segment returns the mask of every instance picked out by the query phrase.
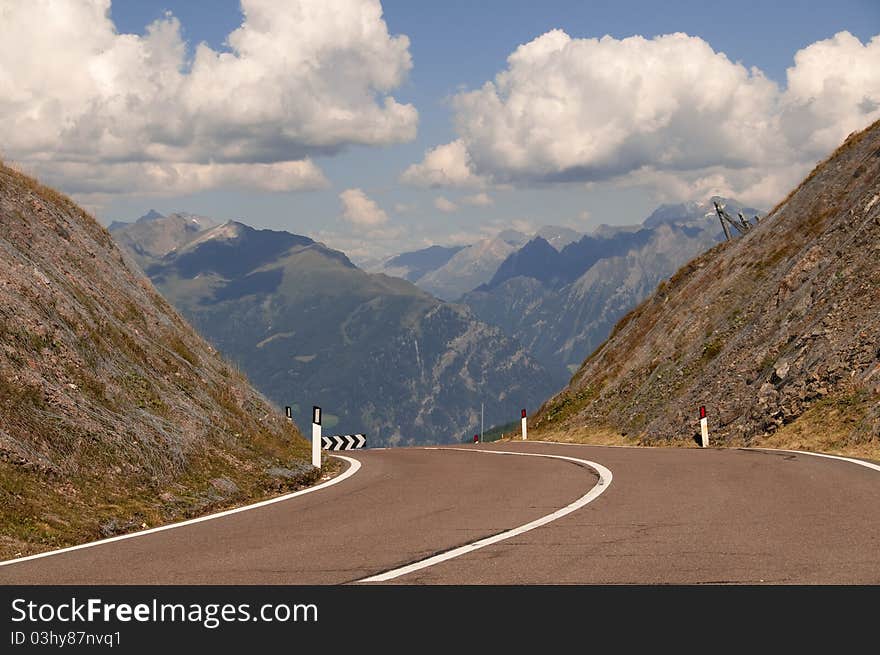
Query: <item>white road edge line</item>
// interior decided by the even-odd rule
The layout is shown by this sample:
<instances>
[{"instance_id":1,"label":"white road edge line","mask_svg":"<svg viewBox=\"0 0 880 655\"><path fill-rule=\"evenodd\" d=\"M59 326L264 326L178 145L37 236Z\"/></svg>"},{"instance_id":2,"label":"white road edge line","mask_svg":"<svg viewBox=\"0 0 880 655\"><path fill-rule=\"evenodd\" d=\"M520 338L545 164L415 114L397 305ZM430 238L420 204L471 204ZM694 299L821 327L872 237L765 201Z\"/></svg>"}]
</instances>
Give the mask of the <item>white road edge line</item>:
<instances>
[{"instance_id":1,"label":"white road edge line","mask_svg":"<svg viewBox=\"0 0 880 655\"><path fill-rule=\"evenodd\" d=\"M374 582L384 582L434 565L500 542L547 524L575 511L583 507L597 498L610 486L613 478L612 472L600 464L590 461L567 456L532 453L464 448L431 448L438 450L454 450L468 452L476 452L503 455L541 457L564 460L586 465L599 474L599 481L584 495L565 507L521 526L453 549L393 570L367 577L357 581L361 583Z\"/></svg>"},{"instance_id":2,"label":"white road edge line","mask_svg":"<svg viewBox=\"0 0 880 655\"><path fill-rule=\"evenodd\" d=\"M781 452L810 455L818 457L841 460L880 471L880 465L858 459L809 451L754 447L733 446L725 447L714 446L705 450L747 450ZM596 448L609 448L643 450L674 450L667 446L639 446L617 445L594 444L537 440L533 440L526 443L537 444L549 444L567 446L578 446Z\"/></svg>"},{"instance_id":3,"label":"white road edge line","mask_svg":"<svg viewBox=\"0 0 880 655\"><path fill-rule=\"evenodd\" d=\"M773 452L782 452L808 455L816 457L832 459L848 462L869 468L880 472L880 465L870 462L858 459L821 453L806 451L755 447L753 448L744 448L744 450L749 450Z\"/></svg>"},{"instance_id":4,"label":"white road edge line","mask_svg":"<svg viewBox=\"0 0 880 655\"><path fill-rule=\"evenodd\" d=\"M105 539L4 561L0 561L0 567L61 554L78 550L148 535L164 531L187 526L236 514L281 502L326 488L339 483L355 474L361 468L361 463L357 460L339 455L332 455L349 463L348 469L338 476L318 485L260 502L215 513L196 518Z\"/></svg>"}]
</instances>

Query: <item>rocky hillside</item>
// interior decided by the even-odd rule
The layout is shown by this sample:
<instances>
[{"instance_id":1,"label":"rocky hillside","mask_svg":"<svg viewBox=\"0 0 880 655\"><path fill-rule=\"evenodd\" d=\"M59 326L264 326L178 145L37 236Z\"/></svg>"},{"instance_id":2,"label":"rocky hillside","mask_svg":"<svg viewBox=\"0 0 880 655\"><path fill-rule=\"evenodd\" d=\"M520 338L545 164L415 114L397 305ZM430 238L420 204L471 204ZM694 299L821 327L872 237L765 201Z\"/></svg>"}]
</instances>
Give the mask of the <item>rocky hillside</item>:
<instances>
[{"instance_id":1,"label":"rocky hillside","mask_svg":"<svg viewBox=\"0 0 880 655\"><path fill-rule=\"evenodd\" d=\"M308 463L308 445L290 424L178 316L142 274L130 268L104 228L64 196L7 167L0 165L0 557L4 558L156 524L256 498L313 480L315 472Z\"/></svg>"},{"instance_id":2,"label":"rocky hillside","mask_svg":"<svg viewBox=\"0 0 880 655\"><path fill-rule=\"evenodd\" d=\"M617 324L610 338L583 363L568 388L547 402L536 418L537 432L560 435L599 431L651 441L665 440L689 443L698 430L698 406L707 406L714 443L800 446L880 455L880 155L880 122L852 136L747 235L716 247L687 264Z\"/></svg>"},{"instance_id":3,"label":"rocky hillside","mask_svg":"<svg viewBox=\"0 0 880 655\"><path fill-rule=\"evenodd\" d=\"M467 308L439 301L406 280L363 272L343 254L305 237L231 222L203 232L183 247L148 265L146 271L158 288L222 353L238 363L258 388L279 405L291 405L298 420L308 422L313 404L323 406L325 429L343 433L366 432L371 446L459 441L480 426L480 403L484 401L486 426L517 416L521 407L535 407L557 389L542 366L499 330L477 320Z\"/></svg>"}]
</instances>

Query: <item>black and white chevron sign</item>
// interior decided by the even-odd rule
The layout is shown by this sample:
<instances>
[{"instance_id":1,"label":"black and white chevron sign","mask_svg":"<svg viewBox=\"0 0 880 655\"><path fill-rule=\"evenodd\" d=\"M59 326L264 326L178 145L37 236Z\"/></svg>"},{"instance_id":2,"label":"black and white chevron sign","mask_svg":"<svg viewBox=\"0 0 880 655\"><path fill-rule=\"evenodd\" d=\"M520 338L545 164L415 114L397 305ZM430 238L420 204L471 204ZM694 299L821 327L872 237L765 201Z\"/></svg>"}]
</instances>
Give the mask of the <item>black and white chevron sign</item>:
<instances>
[{"instance_id":1,"label":"black and white chevron sign","mask_svg":"<svg viewBox=\"0 0 880 655\"><path fill-rule=\"evenodd\" d=\"M344 435L322 436L322 448L326 450L350 450L365 447L367 437L363 434L354 434L352 435Z\"/></svg>"}]
</instances>

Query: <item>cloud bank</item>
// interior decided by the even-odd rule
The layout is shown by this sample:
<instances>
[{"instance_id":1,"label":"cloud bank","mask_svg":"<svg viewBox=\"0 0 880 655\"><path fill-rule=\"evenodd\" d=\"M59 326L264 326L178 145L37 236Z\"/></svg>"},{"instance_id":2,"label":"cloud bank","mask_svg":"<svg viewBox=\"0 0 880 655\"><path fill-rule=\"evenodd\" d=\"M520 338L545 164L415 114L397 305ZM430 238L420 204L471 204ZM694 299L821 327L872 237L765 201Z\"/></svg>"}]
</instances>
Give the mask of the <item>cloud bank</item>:
<instances>
[{"instance_id":1,"label":"cloud bank","mask_svg":"<svg viewBox=\"0 0 880 655\"><path fill-rule=\"evenodd\" d=\"M629 183L660 183L673 178L682 190L708 187L772 198L803 174L804 169L829 152L851 132L880 119L880 34L864 44L846 31L796 52L793 66L787 70L787 86L783 90L756 68L749 69L715 51L703 39L679 33L654 37L573 39L561 30L553 30L516 49L507 59L507 68L479 88L457 94L452 100L458 139L427 151L422 161L407 168L400 180L418 186L469 188L512 183L522 185L613 180Z\"/></svg>"},{"instance_id":2,"label":"cloud bank","mask_svg":"<svg viewBox=\"0 0 880 655\"><path fill-rule=\"evenodd\" d=\"M226 38L230 51L217 51L202 42L189 58L178 19L169 14L148 26L143 36L118 33L110 17L110 0L33 0L0 5L0 139L5 155L73 193L181 192L232 186L278 191L320 188L328 184L311 157L336 153L352 144L383 145L408 141L415 137L418 115L413 105L398 103L389 93L403 82L412 65L407 36L389 36L379 0L291 0L281 3L270 0L242 0L243 23Z\"/></svg>"}]
</instances>

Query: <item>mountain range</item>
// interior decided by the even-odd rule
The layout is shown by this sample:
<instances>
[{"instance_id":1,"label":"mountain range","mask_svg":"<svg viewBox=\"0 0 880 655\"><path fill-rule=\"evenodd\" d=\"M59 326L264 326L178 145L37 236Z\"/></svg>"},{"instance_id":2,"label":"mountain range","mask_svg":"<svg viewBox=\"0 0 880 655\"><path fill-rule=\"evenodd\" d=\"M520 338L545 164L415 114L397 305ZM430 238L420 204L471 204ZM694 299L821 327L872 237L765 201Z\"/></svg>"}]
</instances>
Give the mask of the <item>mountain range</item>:
<instances>
[{"instance_id":1,"label":"mountain range","mask_svg":"<svg viewBox=\"0 0 880 655\"><path fill-rule=\"evenodd\" d=\"M513 229L508 229L465 246L443 246L435 245L419 250L407 252L376 262L369 262L364 266L365 270L407 279L438 298L449 301L457 301L467 292L489 281L503 262L531 239L528 235ZM559 249L581 238L582 234L569 228L557 226L545 226L536 231L535 236L543 238L555 248Z\"/></svg>"},{"instance_id":2,"label":"mountain range","mask_svg":"<svg viewBox=\"0 0 880 655\"><path fill-rule=\"evenodd\" d=\"M157 287L223 354L236 362L262 392L278 405L290 405L299 424L309 423L312 404L324 408L325 429L340 433L366 432L371 446L459 441L480 428L481 403L485 405L484 423L488 425L517 416L521 407L535 407L556 390L549 374L516 341L474 317L469 308L440 301L406 280L360 270L342 253L306 237L283 232L255 229L238 222L229 222L191 235L178 229L177 219L150 219L155 231L168 222L167 233L180 240L176 246L149 256L145 247L136 248L140 223L113 227L113 237L134 255L140 255L143 268Z\"/></svg>"},{"instance_id":3,"label":"mountain range","mask_svg":"<svg viewBox=\"0 0 880 655\"><path fill-rule=\"evenodd\" d=\"M110 232L164 294L220 351L237 363L274 403L292 406L297 422L308 422L311 404L322 405L334 431L371 433L374 444L393 445L457 440L480 427L479 404L487 408L482 424L506 423L522 407L534 407L564 385L582 358L606 338L615 322L683 262L723 239L712 201L724 202L729 211L760 212L717 196L706 202L660 206L641 226L603 226L588 236L567 228L547 226L530 236L510 229L467 246L435 246L394 256L377 267L385 273L368 273L357 268L345 255L307 237L279 231L257 230L235 221L220 225L211 219L181 212L164 216L153 210L133 224L115 223ZM445 303L442 298L461 297L460 304Z\"/></svg>"},{"instance_id":4,"label":"mountain range","mask_svg":"<svg viewBox=\"0 0 880 655\"><path fill-rule=\"evenodd\" d=\"M639 226L605 227L557 249L538 235L502 262L488 282L465 294L461 300L483 321L498 326L509 336L517 340L548 369L558 385L564 384L583 359L606 338L617 320L656 288L659 283L687 261L723 239L723 233L716 217L713 202L723 203L729 211L742 211L749 216L762 213L753 208L744 207L735 200L713 197L708 202L661 206Z\"/></svg>"}]
</instances>

